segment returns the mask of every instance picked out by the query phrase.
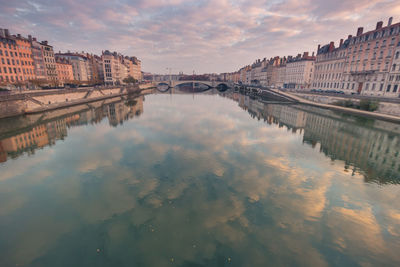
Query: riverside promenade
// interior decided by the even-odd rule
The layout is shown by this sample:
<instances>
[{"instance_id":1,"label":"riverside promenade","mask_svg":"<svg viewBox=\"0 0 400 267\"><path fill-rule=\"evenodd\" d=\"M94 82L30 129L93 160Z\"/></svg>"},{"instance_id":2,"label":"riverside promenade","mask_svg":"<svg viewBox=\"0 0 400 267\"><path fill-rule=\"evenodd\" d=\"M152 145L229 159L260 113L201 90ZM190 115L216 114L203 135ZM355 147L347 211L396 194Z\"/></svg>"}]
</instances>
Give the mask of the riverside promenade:
<instances>
[{"instance_id":1,"label":"riverside promenade","mask_svg":"<svg viewBox=\"0 0 400 267\"><path fill-rule=\"evenodd\" d=\"M282 91L275 89L268 89L282 95L284 95L297 101L302 104L310 105L315 106L322 108L334 110L352 114L357 115L379 119L393 122L398 123L400 123L400 116L398 116L387 114L367 111L356 109L339 106L331 104L320 103L308 100L302 97L296 95L292 93Z\"/></svg>"}]
</instances>

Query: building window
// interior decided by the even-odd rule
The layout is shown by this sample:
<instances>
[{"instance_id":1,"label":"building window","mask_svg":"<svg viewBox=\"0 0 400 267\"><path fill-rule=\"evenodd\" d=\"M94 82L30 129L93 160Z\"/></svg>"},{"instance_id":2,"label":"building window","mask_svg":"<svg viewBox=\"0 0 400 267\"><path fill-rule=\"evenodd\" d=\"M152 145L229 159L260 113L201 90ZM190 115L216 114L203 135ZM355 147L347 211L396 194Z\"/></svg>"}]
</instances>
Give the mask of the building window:
<instances>
[{"instance_id":1,"label":"building window","mask_svg":"<svg viewBox=\"0 0 400 267\"><path fill-rule=\"evenodd\" d=\"M390 92L391 87L390 83L387 87L386 92Z\"/></svg>"},{"instance_id":2,"label":"building window","mask_svg":"<svg viewBox=\"0 0 400 267\"><path fill-rule=\"evenodd\" d=\"M398 85L396 85L398 84L394 85L393 91L394 93L397 92L398 88Z\"/></svg>"}]
</instances>

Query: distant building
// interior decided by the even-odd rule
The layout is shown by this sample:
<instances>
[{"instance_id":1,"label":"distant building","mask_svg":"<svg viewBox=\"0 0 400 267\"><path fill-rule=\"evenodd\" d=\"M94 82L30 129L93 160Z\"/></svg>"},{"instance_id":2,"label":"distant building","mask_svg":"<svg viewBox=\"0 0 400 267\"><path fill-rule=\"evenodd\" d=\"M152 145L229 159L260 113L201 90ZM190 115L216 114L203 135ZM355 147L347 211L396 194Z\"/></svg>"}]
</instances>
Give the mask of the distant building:
<instances>
[{"instance_id":1,"label":"distant building","mask_svg":"<svg viewBox=\"0 0 400 267\"><path fill-rule=\"evenodd\" d=\"M314 70L314 65L315 59L314 55L309 56L308 52L304 52L302 57L300 53L297 57L289 57L286 63L285 77L283 87L291 89L308 89L311 87L311 83L313 78Z\"/></svg>"},{"instance_id":2,"label":"distant building","mask_svg":"<svg viewBox=\"0 0 400 267\"><path fill-rule=\"evenodd\" d=\"M46 71L47 80L50 81L56 82L57 80L57 76L56 63L54 55L53 47L49 45L47 41L44 41L40 43L41 48L45 67Z\"/></svg>"},{"instance_id":3,"label":"distant building","mask_svg":"<svg viewBox=\"0 0 400 267\"><path fill-rule=\"evenodd\" d=\"M72 82L74 79L72 64L66 59L64 58L57 58L56 61L57 81L60 85L64 85L66 83Z\"/></svg>"},{"instance_id":4,"label":"distant building","mask_svg":"<svg viewBox=\"0 0 400 267\"><path fill-rule=\"evenodd\" d=\"M107 50L102 53L102 60L104 76L104 83L111 85L116 85L124 83L124 79L130 76L139 81L143 80L142 79L141 65L141 61L134 57L123 56L123 55L116 52L111 52Z\"/></svg>"},{"instance_id":5,"label":"distant building","mask_svg":"<svg viewBox=\"0 0 400 267\"><path fill-rule=\"evenodd\" d=\"M346 64L346 60L347 48L349 44L351 36L344 42L342 38L338 47L335 47L334 42L328 44L321 47L320 45L318 46L316 59L315 64L315 71L313 79L311 88L316 89L328 90L332 89L337 90L342 90L344 85L343 82L343 74Z\"/></svg>"},{"instance_id":6,"label":"distant building","mask_svg":"<svg viewBox=\"0 0 400 267\"><path fill-rule=\"evenodd\" d=\"M44 81L47 80L47 70L45 64L41 43L35 38L31 38L31 36L28 37L31 41L31 46L34 64L36 79Z\"/></svg>"},{"instance_id":7,"label":"distant building","mask_svg":"<svg viewBox=\"0 0 400 267\"><path fill-rule=\"evenodd\" d=\"M105 84L110 85L112 85L121 84L124 77L122 77L121 72L121 61L119 55L115 52L111 53L111 52L107 50L102 53L102 58L104 73L104 80Z\"/></svg>"},{"instance_id":8,"label":"distant building","mask_svg":"<svg viewBox=\"0 0 400 267\"><path fill-rule=\"evenodd\" d=\"M74 79L75 81L79 81L84 83L88 83L91 79L91 74L90 65L88 61L87 57L84 56L77 53L73 53L67 52L69 53L59 53L55 54L56 59L57 58L62 58L69 61L70 62L72 66Z\"/></svg>"},{"instance_id":9,"label":"distant building","mask_svg":"<svg viewBox=\"0 0 400 267\"><path fill-rule=\"evenodd\" d=\"M276 85L278 88L282 88L286 82L286 58L284 58L280 66L278 66L277 71L277 78Z\"/></svg>"},{"instance_id":10,"label":"distant building","mask_svg":"<svg viewBox=\"0 0 400 267\"><path fill-rule=\"evenodd\" d=\"M282 64L282 60L279 56L275 56L277 57L271 58L268 62L266 72L266 77L265 82L266 80L265 86L276 86L278 79L278 69L281 65Z\"/></svg>"},{"instance_id":11,"label":"distant building","mask_svg":"<svg viewBox=\"0 0 400 267\"><path fill-rule=\"evenodd\" d=\"M130 57L128 63L128 74L134 78L139 81L142 81L143 77L142 79L141 62L141 61L135 57Z\"/></svg>"}]
</instances>

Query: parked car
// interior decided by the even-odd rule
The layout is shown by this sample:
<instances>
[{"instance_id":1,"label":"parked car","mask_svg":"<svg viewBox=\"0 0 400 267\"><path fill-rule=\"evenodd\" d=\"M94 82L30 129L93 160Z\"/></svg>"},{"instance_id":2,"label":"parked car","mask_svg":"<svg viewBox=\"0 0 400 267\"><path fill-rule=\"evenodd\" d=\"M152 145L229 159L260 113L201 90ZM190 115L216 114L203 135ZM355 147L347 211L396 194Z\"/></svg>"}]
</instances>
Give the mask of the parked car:
<instances>
[{"instance_id":1,"label":"parked car","mask_svg":"<svg viewBox=\"0 0 400 267\"><path fill-rule=\"evenodd\" d=\"M0 88L0 95L4 95L12 93L11 92L11 90L4 88Z\"/></svg>"}]
</instances>

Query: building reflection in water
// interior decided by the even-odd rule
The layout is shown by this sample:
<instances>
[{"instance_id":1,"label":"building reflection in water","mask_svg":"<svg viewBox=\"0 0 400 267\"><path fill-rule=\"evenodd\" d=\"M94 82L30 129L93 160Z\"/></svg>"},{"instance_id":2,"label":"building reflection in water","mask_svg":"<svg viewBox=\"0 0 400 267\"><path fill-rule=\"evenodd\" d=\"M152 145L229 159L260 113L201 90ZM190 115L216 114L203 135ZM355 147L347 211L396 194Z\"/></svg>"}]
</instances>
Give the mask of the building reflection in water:
<instances>
[{"instance_id":1,"label":"building reflection in water","mask_svg":"<svg viewBox=\"0 0 400 267\"><path fill-rule=\"evenodd\" d=\"M125 121L141 115L143 112L143 106L144 96L140 96L135 98L122 99L120 98L109 104L104 104L101 102L78 106L72 109L72 114L71 109L59 110L46 113L47 117L51 117L54 112L57 117L42 121L42 116L37 117L33 115L22 122L10 128L6 125L2 127L3 131L0 135L0 162L4 162L11 158L16 158L26 153L29 155L34 154L36 149L38 149L56 144L56 140L64 140L67 136L69 128L82 125L99 123L106 117L110 125L116 127ZM8 122L0 122L5 124Z\"/></svg>"},{"instance_id":2,"label":"building reflection in water","mask_svg":"<svg viewBox=\"0 0 400 267\"><path fill-rule=\"evenodd\" d=\"M400 125L388 122L358 117L356 117L308 106L267 104L248 96L230 92L230 93L221 94L236 101L242 109L247 110L253 118L262 119L269 124L275 124L286 128L294 133L301 134L303 139L303 143L308 144L318 149L333 160L340 160L344 161L345 171L363 174L366 182L389 183L400 183Z\"/></svg>"}]
</instances>

